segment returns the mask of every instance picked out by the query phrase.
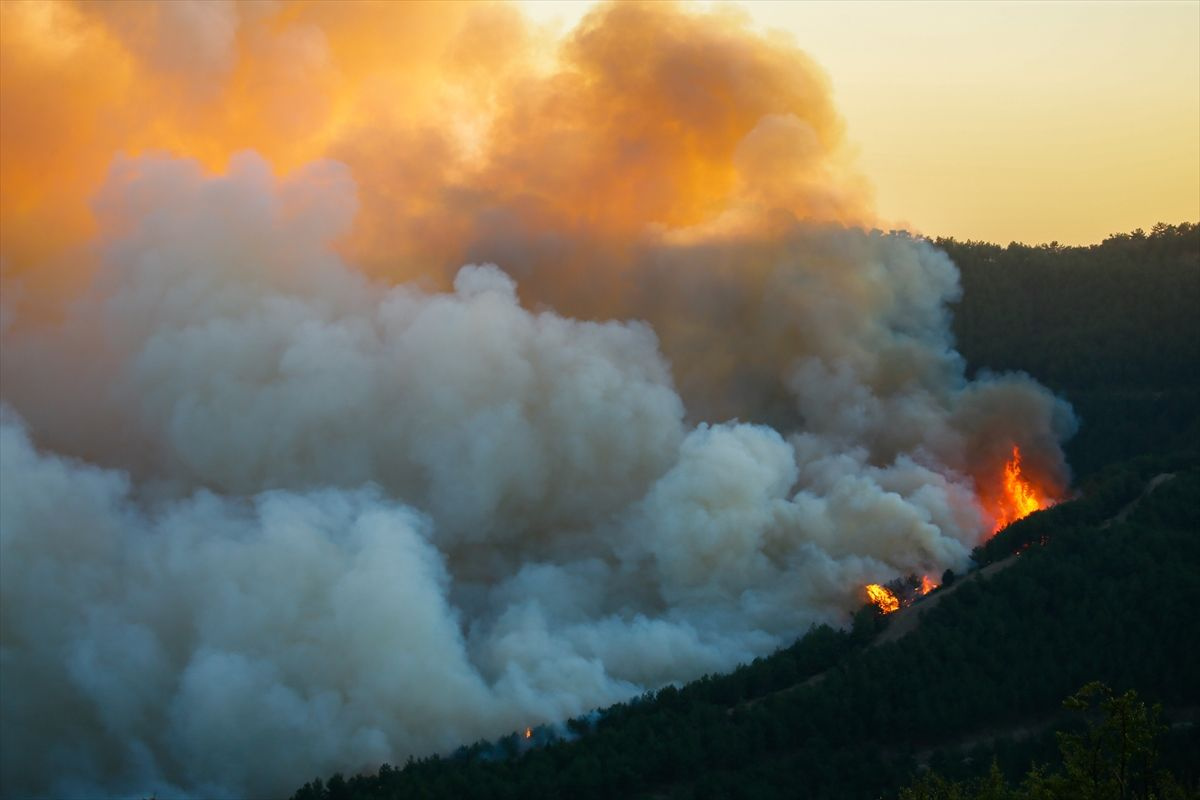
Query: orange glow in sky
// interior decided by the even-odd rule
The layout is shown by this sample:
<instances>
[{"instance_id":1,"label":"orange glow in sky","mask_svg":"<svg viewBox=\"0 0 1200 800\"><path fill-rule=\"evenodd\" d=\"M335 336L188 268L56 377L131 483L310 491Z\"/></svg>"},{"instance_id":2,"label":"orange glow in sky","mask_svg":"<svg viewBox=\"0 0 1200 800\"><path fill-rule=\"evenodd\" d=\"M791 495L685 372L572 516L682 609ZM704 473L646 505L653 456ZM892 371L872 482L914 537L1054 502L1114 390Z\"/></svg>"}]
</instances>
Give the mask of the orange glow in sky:
<instances>
[{"instance_id":1,"label":"orange glow in sky","mask_svg":"<svg viewBox=\"0 0 1200 800\"><path fill-rule=\"evenodd\" d=\"M925 233L999 242L1086 244L1139 227L1200 220L1200 3L1192 2L748 2L738 2L760 27L790 36L830 75L835 103L846 121L848 141L858 150L858 163L873 186L880 219ZM533 17L568 24L586 11L591 3L525 3Z\"/></svg>"},{"instance_id":2,"label":"orange glow in sky","mask_svg":"<svg viewBox=\"0 0 1200 800\"><path fill-rule=\"evenodd\" d=\"M521 210L529 227L589 228L599 238L620 240L645 224L691 236L733 231L768 206L810 220L913 229L924 234L997 241L1085 243L1139 227L1200 219L1200 4L778 3L696 4L697 16L662 3L601 10L616 26L588 25L593 3L332 3L84 2L17 0L0 3L0 258L6 277L22 276L25 302L58 294L88 269L82 250L95 228L95 193L117 157L157 152L189 157L218 172L237 151L255 149L282 175L322 157L346 162L359 180L361 207L350 249L354 262L395 279L411 277L410 267L473 257L455 249L467 226L487 217L484 202ZM749 75L732 99L702 58L686 76L659 56L698 48ZM455 209L430 198L452 186Z\"/></svg>"}]
</instances>

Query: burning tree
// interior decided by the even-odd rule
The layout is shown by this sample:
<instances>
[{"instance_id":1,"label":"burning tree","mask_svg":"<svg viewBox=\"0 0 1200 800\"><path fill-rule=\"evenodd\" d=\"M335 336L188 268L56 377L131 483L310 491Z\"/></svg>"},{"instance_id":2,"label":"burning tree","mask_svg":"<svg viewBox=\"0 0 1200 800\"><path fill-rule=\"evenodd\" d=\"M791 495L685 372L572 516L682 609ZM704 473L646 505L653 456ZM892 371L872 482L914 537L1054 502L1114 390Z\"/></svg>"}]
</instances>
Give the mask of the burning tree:
<instances>
[{"instance_id":1,"label":"burning tree","mask_svg":"<svg viewBox=\"0 0 1200 800\"><path fill-rule=\"evenodd\" d=\"M1013 444L1010 459L1004 465L1001 491L993 504L992 511L995 521L993 534L1036 511L1055 505L1056 500L1033 483L1028 476L1023 473L1021 465L1021 453L1019 447Z\"/></svg>"},{"instance_id":2,"label":"burning tree","mask_svg":"<svg viewBox=\"0 0 1200 800\"><path fill-rule=\"evenodd\" d=\"M911 575L904 578L899 578L886 584L869 584L864 587L868 601L877 607L881 613L888 614L910 605L921 597L938 588L939 584L927 575L918 576Z\"/></svg>"}]
</instances>

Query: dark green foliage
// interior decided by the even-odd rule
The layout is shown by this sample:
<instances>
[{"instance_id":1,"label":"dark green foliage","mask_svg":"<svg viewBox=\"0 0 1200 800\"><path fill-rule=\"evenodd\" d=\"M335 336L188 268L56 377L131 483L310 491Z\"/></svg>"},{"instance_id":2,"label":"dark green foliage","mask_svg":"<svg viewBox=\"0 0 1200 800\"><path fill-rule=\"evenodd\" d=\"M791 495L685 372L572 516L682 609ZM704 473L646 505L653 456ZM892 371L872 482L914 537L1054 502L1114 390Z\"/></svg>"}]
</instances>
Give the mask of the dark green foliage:
<instances>
[{"instance_id":1,"label":"dark green foliage","mask_svg":"<svg viewBox=\"0 0 1200 800\"><path fill-rule=\"evenodd\" d=\"M972 555L977 565L987 565L1033 546L1045 544L1052 532L1081 527L1101 525L1116 519L1127 510L1132 513L1145 507L1159 509L1174 508L1180 504L1156 497L1158 492L1170 486L1164 498L1172 498L1190 484L1188 479L1176 484L1173 478L1157 487L1155 503L1144 506L1138 502L1149 483L1159 476L1190 473L1200 468L1200 455L1188 451L1165 456L1144 456L1128 462L1110 465L1084 482L1079 491L1081 498L1033 514L1014 523L976 549ZM1178 525L1196 527L1196 521L1179 518Z\"/></svg>"},{"instance_id":2,"label":"dark green foliage","mask_svg":"<svg viewBox=\"0 0 1200 800\"><path fill-rule=\"evenodd\" d=\"M607 710L593 727L579 721L580 739L543 746L508 759L483 758L486 747L471 748L451 759L431 758L338 783L311 783L295 795L296 800L328 800L332 798L612 798L638 796L693 798L877 798L911 782L921 761L953 779L995 759L1005 781L1027 772L1031 757L1044 761L1062 698L1092 679L1135 690L1170 709L1196 706L1200 697L1193 666L1200 658L1200 531L1195 524L1200 471L1184 469L1141 499L1123 523L1101 526L1098 517L1143 487L1123 487L1123 470L1108 475L1118 486L1097 511L1086 501L1066 504L1041 517L1047 544L1029 549L1014 565L988 579L962 580L926 612L918 629L896 642L871 648L868 642L885 619L865 608L849 633L819 627L791 647L720 677L708 677L679 689L668 688ZM1195 738L1176 738L1163 757L1173 767L1199 761ZM1008 743L1005 733L1029 727L1041 734ZM964 761L960 743L982 737L971 761Z\"/></svg>"},{"instance_id":3,"label":"dark green foliage","mask_svg":"<svg viewBox=\"0 0 1200 800\"><path fill-rule=\"evenodd\" d=\"M1107 464L1148 452L1167 452L1200 446L1200 226L1159 224L1148 234L1140 231L1112 236L1096 246L1082 247L1007 245L936 239L960 268L964 296L955 308L953 325L958 348L972 370L1023 370L1070 399L1083 422L1079 434L1068 445L1068 457L1077 475L1085 476Z\"/></svg>"},{"instance_id":4,"label":"dark green foliage","mask_svg":"<svg viewBox=\"0 0 1200 800\"><path fill-rule=\"evenodd\" d=\"M955 332L959 346L973 364L999 370L1025 370L1060 389L1115 386L1200 387L1200 320L1195 312L1200 305L1200 228L1195 224L1168 225L1159 223L1148 235L1140 231L1112 236L1099 244L1085 247L1010 244L1006 247L985 243L938 239L934 242L951 256L962 273L963 297L956 309Z\"/></svg>"},{"instance_id":5,"label":"dark green foliage","mask_svg":"<svg viewBox=\"0 0 1200 800\"><path fill-rule=\"evenodd\" d=\"M963 781L951 781L934 770L924 775L911 786L901 791L899 800L1110 800L1166 800L1188 796L1177 779L1160 765L1160 745L1167 728L1161 721L1161 706L1147 707L1132 689L1118 696L1102 683L1092 681L1063 704L1071 710L1092 713L1082 732L1058 732L1060 771L1048 771L1044 766L1034 766L1025 776L1020 786L1012 786L996 759L986 776Z\"/></svg>"}]
</instances>

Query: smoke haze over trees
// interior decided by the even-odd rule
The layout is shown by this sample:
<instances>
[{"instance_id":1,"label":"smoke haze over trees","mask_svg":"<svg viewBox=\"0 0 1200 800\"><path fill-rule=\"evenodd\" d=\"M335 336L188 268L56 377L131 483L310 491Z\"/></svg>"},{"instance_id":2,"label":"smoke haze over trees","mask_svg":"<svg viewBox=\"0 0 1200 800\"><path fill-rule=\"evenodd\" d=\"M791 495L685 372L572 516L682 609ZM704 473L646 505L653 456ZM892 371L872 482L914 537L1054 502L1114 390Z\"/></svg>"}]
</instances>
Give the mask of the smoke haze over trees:
<instances>
[{"instance_id":1,"label":"smoke haze over trees","mask_svg":"<svg viewBox=\"0 0 1200 800\"><path fill-rule=\"evenodd\" d=\"M815 625L844 626L864 584L964 568L998 521L995 501L1014 446L1027 476L1053 498L1071 492L1063 446L1077 426L1070 402L1025 373L970 373L950 327L961 275L944 249L913 234L875 230L868 189L850 159L827 79L793 42L757 33L737 15L661 3L604 5L559 40L529 26L507 5L165 3L138 17L125 4L4 4L0 344L0 794L50 796L139 794L206 797L283 795L297 784L297 764L314 773L367 769L581 713L769 655Z\"/></svg>"},{"instance_id":2,"label":"smoke haze over trees","mask_svg":"<svg viewBox=\"0 0 1200 800\"><path fill-rule=\"evenodd\" d=\"M1144 699L1167 707L1166 721L1180 724L1161 742L1161 771L1174 773L1191 792L1200 784L1200 733L1191 719L1200 696L1192 676L1200 633L1194 610L1200 596L1200 464L1194 455L1124 464L1085 497L1018 522L991 541L1006 556L1031 537L1045 541L993 576L963 581L922 616L920 625L900 640L870 647L877 626L889 623L869 606L856 616L853 631L815 630L790 647L730 673L663 690L604 711L597 722L576 726L590 733L575 741L521 750L514 738L510 757L497 756L489 743L360 777L313 781L295 794L293 800L332 800L400 796L473 798L634 797L723 798L875 798L894 795L926 767L959 780L986 773L994 758L1004 770L997 791L1027 775L1032 761L1057 768L1056 728L1075 736L1078 721L1062 714L1061 700L1093 680L1136 690ZM1167 468L1177 472L1142 499L1124 523L1104 524L1144 487L1145 479ZM1110 797L1078 782L1039 797Z\"/></svg>"}]
</instances>

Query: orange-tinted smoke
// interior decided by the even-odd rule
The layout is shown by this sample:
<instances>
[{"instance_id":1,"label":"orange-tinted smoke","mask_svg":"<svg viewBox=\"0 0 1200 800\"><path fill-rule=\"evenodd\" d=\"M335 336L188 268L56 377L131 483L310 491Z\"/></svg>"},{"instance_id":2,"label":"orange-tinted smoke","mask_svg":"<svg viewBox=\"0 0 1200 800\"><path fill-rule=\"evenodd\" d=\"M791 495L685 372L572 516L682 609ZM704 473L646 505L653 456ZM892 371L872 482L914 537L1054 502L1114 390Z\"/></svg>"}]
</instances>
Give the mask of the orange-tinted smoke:
<instances>
[{"instance_id":1,"label":"orange-tinted smoke","mask_svg":"<svg viewBox=\"0 0 1200 800\"><path fill-rule=\"evenodd\" d=\"M335 145L335 154L362 172L383 178L362 183L365 201L358 228L357 261L384 271L455 270L462 261L498 260L522 279L522 292L559 303L553 284L590 282L593 295L613 288L595 272L613 273L630 264L629 249L657 236L682 241L757 232L778 218L849 222L866 218L863 183L844 165L841 124L823 74L790 42L759 37L731 10L700 14L671 3L618 3L599 7L557 46L554 62L547 68L527 49L544 45L534 38L525 50L508 54L511 64L524 64L483 85L477 151L460 149L445 130L430 126L366 132Z\"/></svg>"},{"instance_id":2,"label":"orange-tinted smoke","mask_svg":"<svg viewBox=\"0 0 1200 800\"><path fill-rule=\"evenodd\" d=\"M536 267L506 264L538 298L538 281L554 282L598 267L619 271L624 250L646 236L724 235L761 227L776 217L848 222L867 216L862 183L845 165L841 128L825 78L790 41L761 37L734 11L701 12L669 3L602 5L559 41L526 23L511 5L453 3L312 3L238 4L214 2L84 3L33 0L0 4L0 252L7 286L18 280L31 303L59 297L86 279L87 261L80 250L95 230L88 204L116 155L161 151L197 159L216 172L239 150L256 149L282 174L316 158L333 157L351 165L363 206L347 252L356 264L392 279L444 275L465 260L528 259Z\"/></svg>"},{"instance_id":3,"label":"orange-tinted smoke","mask_svg":"<svg viewBox=\"0 0 1200 800\"><path fill-rule=\"evenodd\" d=\"M94 230L88 204L116 155L159 151L200 160L209 170L223 169L231 154L247 148L258 150L282 173L321 156L357 108L365 112L370 94L395 97L397 109L420 113L429 102L425 87L436 59L467 10L461 4L238 4L215 2L162 2L78 3L32 0L0 4L0 169L0 249L8 279L20 276L24 289L39 295L78 281L82 261L75 251Z\"/></svg>"}]
</instances>

